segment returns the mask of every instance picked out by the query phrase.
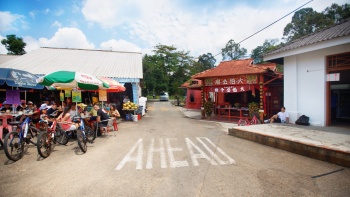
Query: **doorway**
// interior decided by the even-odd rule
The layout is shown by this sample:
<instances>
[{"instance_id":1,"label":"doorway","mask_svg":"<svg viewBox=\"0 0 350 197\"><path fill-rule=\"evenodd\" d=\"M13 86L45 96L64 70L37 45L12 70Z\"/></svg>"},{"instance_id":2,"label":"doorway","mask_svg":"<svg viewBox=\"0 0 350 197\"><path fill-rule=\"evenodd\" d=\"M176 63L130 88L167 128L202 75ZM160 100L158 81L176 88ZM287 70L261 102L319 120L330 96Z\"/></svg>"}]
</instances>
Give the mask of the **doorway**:
<instances>
[{"instance_id":1,"label":"doorway","mask_svg":"<svg viewBox=\"0 0 350 197\"><path fill-rule=\"evenodd\" d=\"M344 53L342 54L333 55L327 57L327 103L328 104L327 109L328 109L326 125L329 126L336 126L350 128L350 66L350 53Z\"/></svg>"}]
</instances>

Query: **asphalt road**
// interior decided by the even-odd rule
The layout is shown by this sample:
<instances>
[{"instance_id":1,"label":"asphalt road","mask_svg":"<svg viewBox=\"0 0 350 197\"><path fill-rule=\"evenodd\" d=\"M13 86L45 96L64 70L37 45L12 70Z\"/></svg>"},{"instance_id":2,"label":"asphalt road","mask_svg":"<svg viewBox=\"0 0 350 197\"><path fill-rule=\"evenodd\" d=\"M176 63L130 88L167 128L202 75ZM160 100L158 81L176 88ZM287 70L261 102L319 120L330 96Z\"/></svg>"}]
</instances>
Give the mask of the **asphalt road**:
<instances>
[{"instance_id":1,"label":"asphalt road","mask_svg":"<svg viewBox=\"0 0 350 197\"><path fill-rule=\"evenodd\" d=\"M12 162L7 159L3 151L0 151L0 196L127 196L350 196L350 170L346 168L272 148L227 135L221 126L214 122L201 121L185 118L179 108L171 105L170 102L148 102L148 114L138 122L124 121L119 124L119 130L114 138L113 134L97 138L95 143L89 145L87 153L83 154L79 149L75 141L70 141L67 146L55 146L53 152L50 157L43 159L38 156L36 148L31 145L27 146L25 156L17 162Z\"/></svg>"}]
</instances>

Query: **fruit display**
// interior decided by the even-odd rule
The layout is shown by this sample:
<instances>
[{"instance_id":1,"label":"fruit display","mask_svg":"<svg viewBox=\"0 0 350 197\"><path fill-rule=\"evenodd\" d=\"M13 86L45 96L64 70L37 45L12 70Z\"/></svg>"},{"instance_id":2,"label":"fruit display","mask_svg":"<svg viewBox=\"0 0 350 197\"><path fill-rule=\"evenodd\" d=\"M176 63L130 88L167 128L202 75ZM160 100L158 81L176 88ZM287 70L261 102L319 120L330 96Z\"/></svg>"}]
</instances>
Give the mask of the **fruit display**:
<instances>
[{"instance_id":1,"label":"fruit display","mask_svg":"<svg viewBox=\"0 0 350 197\"><path fill-rule=\"evenodd\" d=\"M123 104L123 110L137 110L138 109L138 105L132 102L129 101Z\"/></svg>"}]
</instances>

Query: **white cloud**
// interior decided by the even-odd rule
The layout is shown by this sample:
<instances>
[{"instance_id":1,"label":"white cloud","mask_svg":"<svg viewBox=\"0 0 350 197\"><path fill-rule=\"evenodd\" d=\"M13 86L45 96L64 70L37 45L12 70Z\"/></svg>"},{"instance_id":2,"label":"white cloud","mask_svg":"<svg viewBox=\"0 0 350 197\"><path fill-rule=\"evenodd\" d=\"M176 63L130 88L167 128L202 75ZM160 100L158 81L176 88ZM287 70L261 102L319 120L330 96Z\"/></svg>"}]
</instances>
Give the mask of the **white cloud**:
<instances>
[{"instance_id":1,"label":"white cloud","mask_svg":"<svg viewBox=\"0 0 350 197\"><path fill-rule=\"evenodd\" d=\"M18 29L17 25L22 25L22 28L26 28L27 26L25 21L24 20L24 16L22 15L14 14L10 14L12 13L7 11L5 12L1 12L0 10L0 33L3 33L11 31L18 31Z\"/></svg>"},{"instance_id":2,"label":"white cloud","mask_svg":"<svg viewBox=\"0 0 350 197\"><path fill-rule=\"evenodd\" d=\"M23 40L26 44L25 51L28 53L36 49L40 48L40 43L38 42L39 41L29 36L25 36L24 38L23 36Z\"/></svg>"},{"instance_id":3,"label":"white cloud","mask_svg":"<svg viewBox=\"0 0 350 197\"><path fill-rule=\"evenodd\" d=\"M32 19L35 19L36 13L36 11L31 11L30 10L29 15Z\"/></svg>"},{"instance_id":4,"label":"white cloud","mask_svg":"<svg viewBox=\"0 0 350 197\"><path fill-rule=\"evenodd\" d=\"M160 43L161 44L173 45L181 50L190 50L192 55L196 56L201 54L210 52L214 55L218 54L228 41L232 39L239 42L270 24L305 3L307 2L303 0L290 1L290 0L268 2L272 6L258 7L260 6L250 7L246 6L242 3L224 7L211 7L200 6L192 8L183 4L169 0L156 0L151 3L147 1L141 2L137 0L106 0L102 1L92 0L87 0L83 3L82 12L85 18L88 22L97 24L106 29L119 28L120 31L126 31L129 35L130 39L137 41L144 46L142 51L151 51L154 46ZM248 54L257 46L263 44L264 40L277 38L282 41L284 27L291 21L292 14L245 41L241 43L241 47L247 48ZM311 7L320 12L332 4L327 0L319 0L312 2L304 7ZM340 5L344 4L348 0L334 0ZM221 55L217 55L216 59L221 60Z\"/></svg>"},{"instance_id":5,"label":"white cloud","mask_svg":"<svg viewBox=\"0 0 350 197\"><path fill-rule=\"evenodd\" d=\"M0 54L7 54L8 51L7 50L5 46L1 44L0 47ZM0 40L2 40L6 38L7 37L4 37L0 35Z\"/></svg>"},{"instance_id":6,"label":"white cloud","mask_svg":"<svg viewBox=\"0 0 350 197\"><path fill-rule=\"evenodd\" d=\"M60 27L58 28L62 27L62 24L60 22L56 21L50 25L53 27Z\"/></svg>"},{"instance_id":7,"label":"white cloud","mask_svg":"<svg viewBox=\"0 0 350 197\"><path fill-rule=\"evenodd\" d=\"M48 8L44 10L44 13L47 14L50 12L50 8L49 10Z\"/></svg>"},{"instance_id":8,"label":"white cloud","mask_svg":"<svg viewBox=\"0 0 350 197\"><path fill-rule=\"evenodd\" d=\"M40 38L39 41L39 46L44 47L52 47L71 48L90 49L94 49L94 44L89 42L86 37L84 33L80 30L76 28L59 28L58 30L53 37L49 39L45 38Z\"/></svg>"},{"instance_id":9,"label":"white cloud","mask_svg":"<svg viewBox=\"0 0 350 197\"><path fill-rule=\"evenodd\" d=\"M137 52L141 52L141 48L140 48L134 44L124 40L118 40L112 39L105 42L103 42L100 44L100 48L104 50L108 50L112 49L114 51L120 51Z\"/></svg>"},{"instance_id":10,"label":"white cloud","mask_svg":"<svg viewBox=\"0 0 350 197\"><path fill-rule=\"evenodd\" d=\"M60 10L57 10L53 13L57 16L60 16L64 14L64 10L62 9L58 9Z\"/></svg>"}]
</instances>

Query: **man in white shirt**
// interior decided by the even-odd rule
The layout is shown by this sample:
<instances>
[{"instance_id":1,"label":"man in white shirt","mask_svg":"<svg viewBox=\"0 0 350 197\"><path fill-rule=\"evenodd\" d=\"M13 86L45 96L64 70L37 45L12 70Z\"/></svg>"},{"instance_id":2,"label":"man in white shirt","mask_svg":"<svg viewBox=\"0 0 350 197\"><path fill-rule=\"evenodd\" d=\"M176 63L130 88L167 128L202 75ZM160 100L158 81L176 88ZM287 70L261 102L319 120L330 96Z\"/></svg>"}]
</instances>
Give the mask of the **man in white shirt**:
<instances>
[{"instance_id":1,"label":"man in white shirt","mask_svg":"<svg viewBox=\"0 0 350 197\"><path fill-rule=\"evenodd\" d=\"M281 110L281 112L279 112L275 115L273 115L270 119L263 121L266 123L289 123L289 116L288 112L284 111L286 110L285 107L282 107Z\"/></svg>"}]
</instances>

